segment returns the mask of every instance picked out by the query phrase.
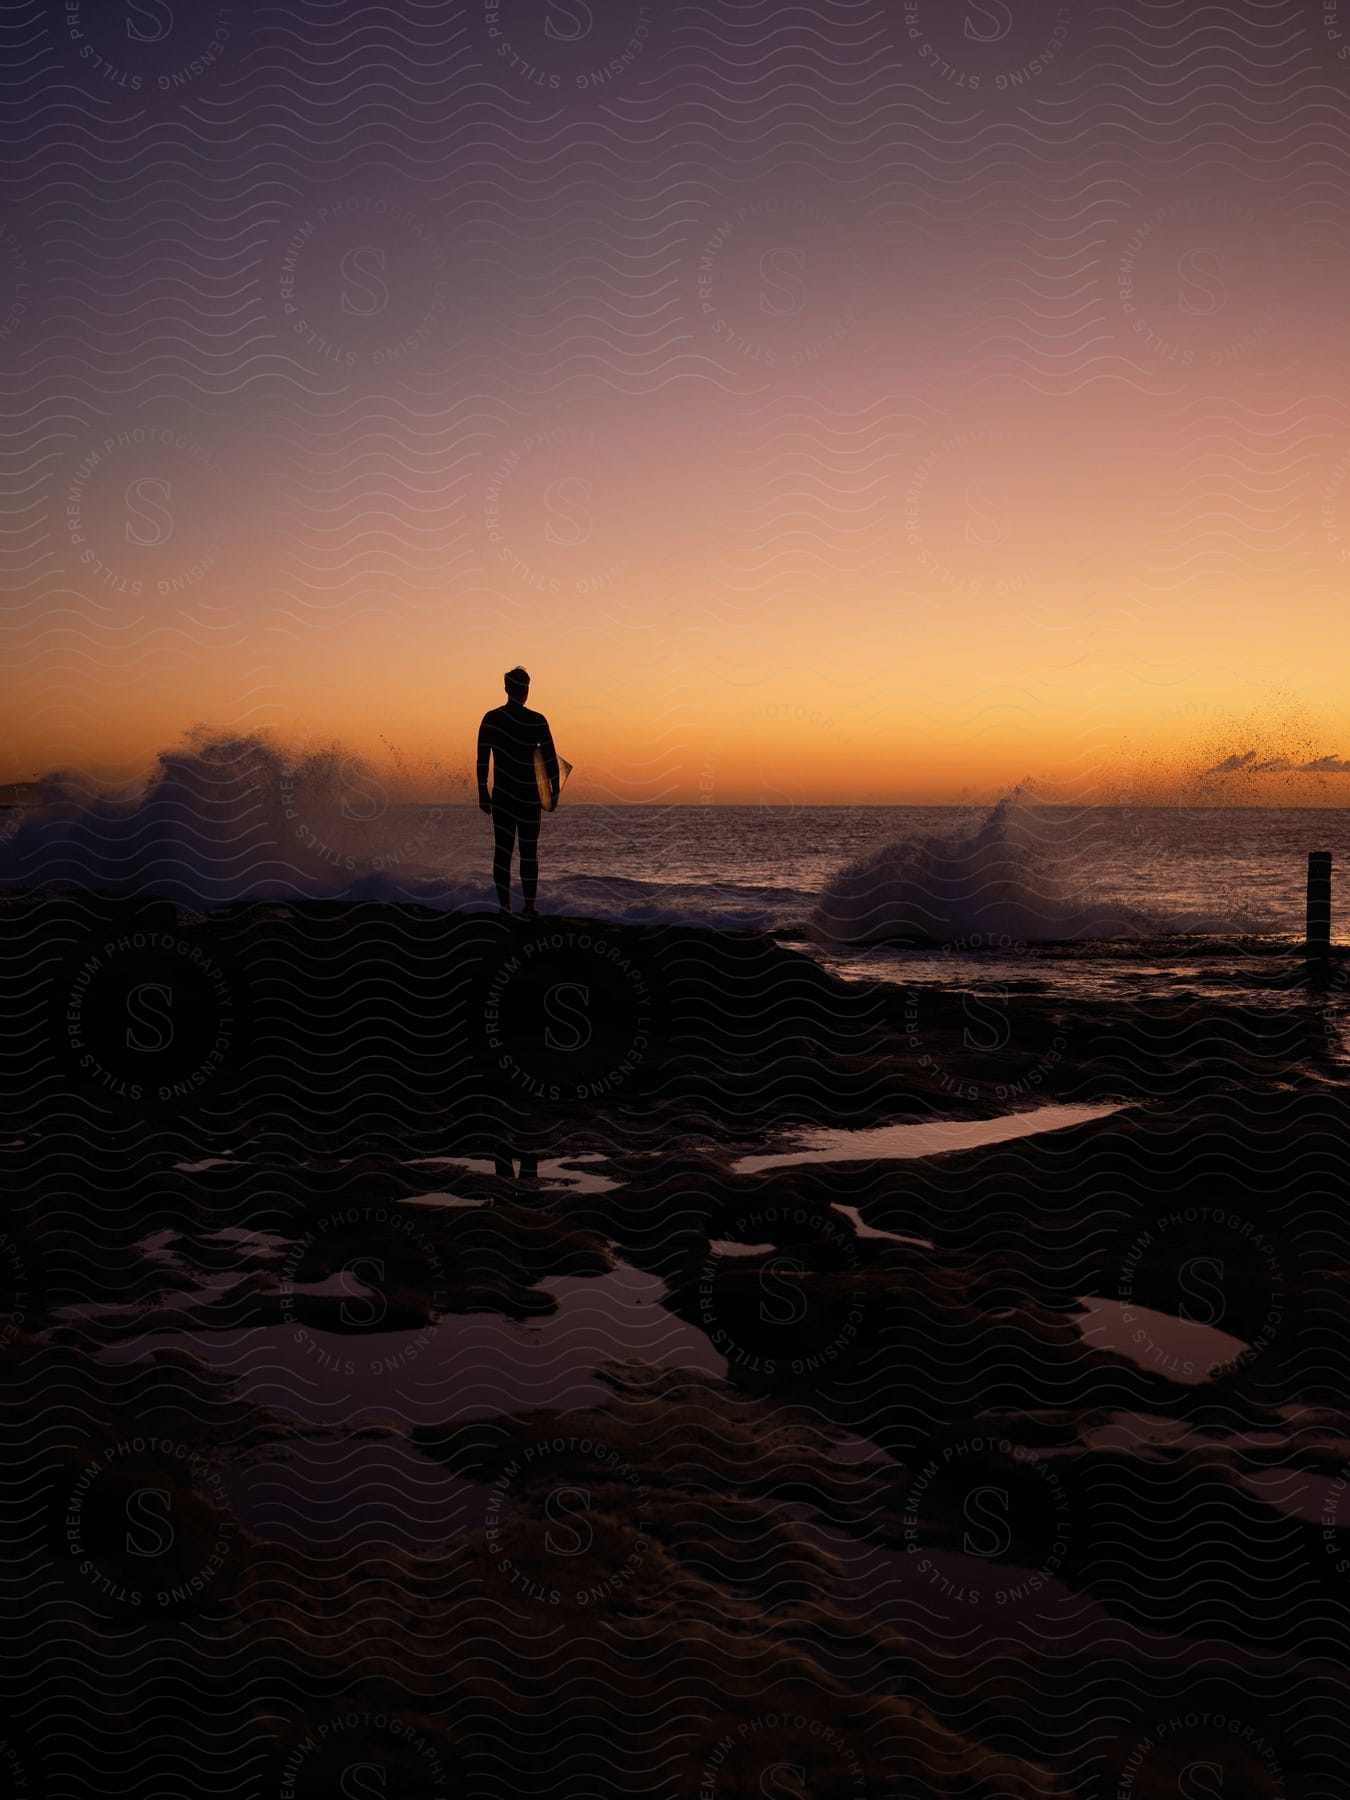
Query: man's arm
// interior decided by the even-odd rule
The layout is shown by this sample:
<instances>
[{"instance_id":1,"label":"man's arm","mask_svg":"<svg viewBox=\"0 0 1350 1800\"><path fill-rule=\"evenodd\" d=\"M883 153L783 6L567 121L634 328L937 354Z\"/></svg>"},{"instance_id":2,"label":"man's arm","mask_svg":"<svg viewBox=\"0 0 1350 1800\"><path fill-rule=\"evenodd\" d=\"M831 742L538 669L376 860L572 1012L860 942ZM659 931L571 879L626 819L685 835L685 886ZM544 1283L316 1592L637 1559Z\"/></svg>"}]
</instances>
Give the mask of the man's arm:
<instances>
[{"instance_id":1,"label":"man's arm","mask_svg":"<svg viewBox=\"0 0 1350 1800\"><path fill-rule=\"evenodd\" d=\"M548 721L543 719L540 746L544 754L545 770L555 805L559 794L559 771L557 757Z\"/></svg>"},{"instance_id":2,"label":"man's arm","mask_svg":"<svg viewBox=\"0 0 1350 1800\"><path fill-rule=\"evenodd\" d=\"M488 787L489 756L492 746L488 719L486 715L480 725L477 743L477 781L480 808L485 812L491 812L491 798Z\"/></svg>"}]
</instances>

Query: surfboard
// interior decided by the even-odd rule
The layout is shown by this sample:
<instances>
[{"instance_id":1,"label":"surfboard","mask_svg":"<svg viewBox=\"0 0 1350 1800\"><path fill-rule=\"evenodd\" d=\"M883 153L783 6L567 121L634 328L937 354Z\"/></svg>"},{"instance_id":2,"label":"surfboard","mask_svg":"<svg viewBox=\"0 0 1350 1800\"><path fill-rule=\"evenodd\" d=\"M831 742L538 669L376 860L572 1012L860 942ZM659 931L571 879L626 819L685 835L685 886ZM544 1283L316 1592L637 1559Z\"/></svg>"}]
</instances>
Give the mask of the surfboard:
<instances>
[{"instance_id":1,"label":"surfboard","mask_svg":"<svg viewBox=\"0 0 1350 1800\"><path fill-rule=\"evenodd\" d=\"M556 809L557 800L551 791L544 754L540 747L535 747L533 759L534 769L540 801L545 811L551 812ZM558 755L559 795L574 766Z\"/></svg>"}]
</instances>

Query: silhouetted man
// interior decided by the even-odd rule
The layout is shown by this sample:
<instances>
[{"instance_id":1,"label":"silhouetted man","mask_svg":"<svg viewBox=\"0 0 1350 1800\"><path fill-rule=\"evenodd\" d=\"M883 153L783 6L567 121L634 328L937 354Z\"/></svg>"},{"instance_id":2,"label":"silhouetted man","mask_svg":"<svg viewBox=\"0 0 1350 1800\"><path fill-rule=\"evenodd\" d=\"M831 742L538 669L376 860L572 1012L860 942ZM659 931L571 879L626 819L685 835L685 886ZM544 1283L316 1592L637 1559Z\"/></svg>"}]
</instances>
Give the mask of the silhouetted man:
<instances>
[{"instance_id":1,"label":"silhouetted man","mask_svg":"<svg viewBox=\"0 0 1350 1800\"><path fill-rule=\"evenodd\" d=\"M501 913L510 913L511 856L517 836L525 917L534 917L538 874L537 850L542 806L534 759L536 749L542 750L547 781L555 804L559 788L559 767L547 718L525 706L531 677L520 667L508 671L504 678L507 702L483 715L477 746L477 774L480 808L493 819L495 837L494 878ZM488 784L489 755L492 759L493 787L489 794Z\"/></svg>"}]
</instances>

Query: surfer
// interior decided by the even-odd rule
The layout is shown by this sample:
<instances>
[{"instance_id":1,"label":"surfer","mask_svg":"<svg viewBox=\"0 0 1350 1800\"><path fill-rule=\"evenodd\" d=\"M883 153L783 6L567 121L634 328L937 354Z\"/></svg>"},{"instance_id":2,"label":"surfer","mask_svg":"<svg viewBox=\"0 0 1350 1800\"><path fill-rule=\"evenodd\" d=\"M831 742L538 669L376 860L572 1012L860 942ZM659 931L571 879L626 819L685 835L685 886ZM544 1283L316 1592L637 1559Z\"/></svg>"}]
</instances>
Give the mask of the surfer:
<instances>
[{"instance_id":1,"label":"surfer","mask_svg":"<svg viewBox=\"0 0 1350 1800\"><path fill-rule=\"evenodd\" d=\"M525 917L537 917L535 902L538 874L537 848L544 800L539 788L546 783L550 811L556 805L560 785L558 761L547 718L526 706L530 683L529 673L518 666L504 675L507 703L486 713L480 725L477 748L477 778L480 808L493 819L495 843L493 873L501 913L510 914L511 854L518 838L520 874ZM492 760L493 787L488 791L489 756ZM536 773L536 750L541 757L543 777Z\"/></svg>"}]
</instances>

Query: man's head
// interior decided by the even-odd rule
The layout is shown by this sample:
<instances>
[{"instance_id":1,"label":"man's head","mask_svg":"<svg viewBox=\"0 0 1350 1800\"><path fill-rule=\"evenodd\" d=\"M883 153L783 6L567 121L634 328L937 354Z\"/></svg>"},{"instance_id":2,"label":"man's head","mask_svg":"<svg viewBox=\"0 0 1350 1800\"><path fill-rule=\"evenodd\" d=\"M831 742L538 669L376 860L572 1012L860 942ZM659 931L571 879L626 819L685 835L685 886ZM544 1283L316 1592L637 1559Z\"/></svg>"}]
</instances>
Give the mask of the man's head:
<instances>
[{"instance_id":1,"label":"man's head","mask_svg":"<svg viewBox=\"0 0 1350 1800\"><path fill-rule=\"evenodd\" d=\"M529 672L518 666L506 672L504 679L505 690L509 700L523 703L528 696L530 681Z\"/></svg>"}]
</instances>

